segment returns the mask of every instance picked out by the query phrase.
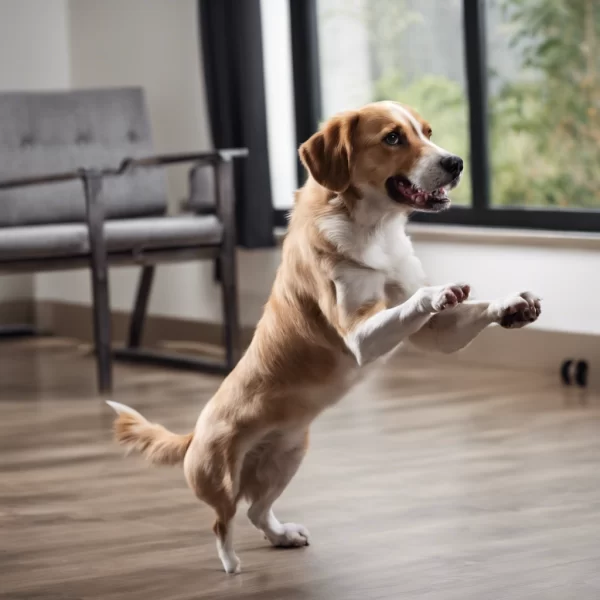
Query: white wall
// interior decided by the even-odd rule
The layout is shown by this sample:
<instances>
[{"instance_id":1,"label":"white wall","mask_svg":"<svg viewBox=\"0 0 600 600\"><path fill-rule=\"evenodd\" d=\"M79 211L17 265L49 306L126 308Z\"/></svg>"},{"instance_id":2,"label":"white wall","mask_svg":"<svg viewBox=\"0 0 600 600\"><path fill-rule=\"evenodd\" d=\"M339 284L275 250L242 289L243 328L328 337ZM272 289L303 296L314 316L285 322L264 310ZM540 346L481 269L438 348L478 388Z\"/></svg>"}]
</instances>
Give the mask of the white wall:
<instances>
[{"instance_id":1,"label":"white wall","mask_svg":"<svg viewBox=\"0 0 600 600\"><path fill-rule=\"evenodd\" d=\"M67 0L0 0L0 91L51 89L68 88L70 83L68 38L67 31ZM2 276L0 283L0 302L33 299L33 275L17 275L15 276Z\"/></svg>"},{"instance_id":2,"label":"white wall","mask_svg":"<svg viewBox=\"0 0 600 600\"><path fill-rule=\"evenodd\" d=\"M514 244L458 243L417 241L415 249L432 281L438 283L465 281L473 285L475 297L483 299L497 298L516 291L532 290L543 298L543 313L536 327L543 330L593 334L600 334L600 320L596 316L600 285L599 273L600 253L596 250L571 249L562 247L553 248Z\"/></svg>"},{"instance_id":3,"label":"white wall","mask_svg":"<svg viewBox=\"0 0 600 600\"><path fill-rule=\"evenodd\" d=\"M0 52L0 90L27 90L68 88L70 83L69 62L67 0L0 0L0 37L2 52Z\"/></svg>"}]
</instances>

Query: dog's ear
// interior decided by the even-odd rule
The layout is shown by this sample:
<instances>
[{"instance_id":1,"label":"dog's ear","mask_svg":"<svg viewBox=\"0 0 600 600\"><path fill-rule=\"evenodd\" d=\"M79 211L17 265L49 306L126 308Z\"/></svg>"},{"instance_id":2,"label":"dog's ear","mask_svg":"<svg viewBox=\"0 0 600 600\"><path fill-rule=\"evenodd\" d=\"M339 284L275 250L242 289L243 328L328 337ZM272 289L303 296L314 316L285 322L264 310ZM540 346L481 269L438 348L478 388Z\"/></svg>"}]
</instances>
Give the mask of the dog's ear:
<instances>
[{"instance_id":1,"label":"dog's ear","mask_svg":"<svg viewBox=\"0 0 600 600\"><path fill-rule=\"evenodd\" d=\"M315 180L324 187L337 193L342 193L349 187L350 182L353 154L353 137L359 117L358 112L348 112L336 116L329 120L322 129L301 145L299 152L302 162Z\"/></svg>"}]
</instances>

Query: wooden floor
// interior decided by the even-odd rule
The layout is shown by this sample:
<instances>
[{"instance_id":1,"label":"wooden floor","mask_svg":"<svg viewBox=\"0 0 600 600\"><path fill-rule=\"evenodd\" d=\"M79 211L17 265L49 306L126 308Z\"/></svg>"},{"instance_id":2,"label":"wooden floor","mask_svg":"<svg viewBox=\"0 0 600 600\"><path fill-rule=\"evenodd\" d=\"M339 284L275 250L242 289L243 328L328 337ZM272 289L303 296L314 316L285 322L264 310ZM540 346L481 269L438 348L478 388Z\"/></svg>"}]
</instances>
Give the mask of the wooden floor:
<instances>
[{"instance_id":1,"label":"wooden floor","mask_svg":"<svg viewBox=\"0 0 600 600\"><path fill-rule=\"evenodd\" d=\"M0 343L0 598L26 600L196 600L221 598L275 600L425 599L430 600L596 600L600 599L600 399L565 396L552 378L531 374L436 365L432 359L405 358L392 362L314 425L310 453L295 480L277 504L280 518L306 524L314 540L308 549L272 550L239 512L236 543L244 571L240 576L226 576L215 553L211 513L190 494L179 468L151 469L135 457L123 458L110 439L111 412L94 394L93 361L84 352L61 340ZM121 365L116 370L117 389L114 398L177 431L190 431L198 412L219 384L219 378Z\"/></svg>"}]
</instances>

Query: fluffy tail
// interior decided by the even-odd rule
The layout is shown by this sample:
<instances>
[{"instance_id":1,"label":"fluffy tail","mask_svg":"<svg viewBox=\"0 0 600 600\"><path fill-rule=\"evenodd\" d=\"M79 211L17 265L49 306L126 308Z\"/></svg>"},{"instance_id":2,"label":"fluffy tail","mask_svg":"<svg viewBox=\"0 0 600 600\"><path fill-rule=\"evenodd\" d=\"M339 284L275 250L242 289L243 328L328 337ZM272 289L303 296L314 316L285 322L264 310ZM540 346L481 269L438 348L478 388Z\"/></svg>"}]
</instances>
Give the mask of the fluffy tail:
<instances>
[{"instance_id":1,"label":"fluffy tail","mask_svg":"<svg viewBox=\"0 0 600 600\"><path fill-rule=\"evenodd\" d=\"M118 415L114 423L114 432L116 441L130 450L138 450L150 463L158 465L175 465L181 463L193 438L193 433L185 435L179 435L169 431L159 424L151 423L135 410L123 404L107 400L107 404L113 408Z\"/></svg>"}]
</instances>

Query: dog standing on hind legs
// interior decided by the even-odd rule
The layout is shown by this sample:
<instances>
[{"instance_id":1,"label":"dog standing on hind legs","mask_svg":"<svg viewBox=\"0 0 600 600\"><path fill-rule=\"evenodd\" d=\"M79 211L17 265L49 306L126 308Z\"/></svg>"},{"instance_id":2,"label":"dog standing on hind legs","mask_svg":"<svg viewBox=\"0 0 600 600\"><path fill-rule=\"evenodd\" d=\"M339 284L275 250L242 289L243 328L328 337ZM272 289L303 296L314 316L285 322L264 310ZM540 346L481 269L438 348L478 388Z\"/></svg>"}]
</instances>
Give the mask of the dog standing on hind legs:
<instances>
[{"instance_id":1,"label":"dog standing on hind legs","mask_svg":"<svg viewBox=\"0 0 600 600\"><path fill-rule=\"evenodd\" d=\"M433 352L455 352L465 346L492 323L516 329L536 320L541 312L540 298L528 291L493 301L469 301L470 286L463 283L429 287L404 227L412 211L438 212L450 206L447 192L459 183L463 166L462 160L433 143L431 126L409 107L392 102L379 102L333 117L300 148L300 156L309 173L309 180L297 193L282 254L282 260L269 299L248 350L200 414L193 434L177 435L148 421L134 409L109 401L118 414L114 431L118 443L138 451L153 464L183 464L186 480L197 497L215 509L217 548L226 573L239 573L241 564L234 550L232 522L240 499L249 501L248 518L274 546L295 547L309 545L309 533L303 525L279 522L272 507L296 472L307 449L309 425L319 413L339 400L372 363L406 341Z\"/></svg>"}]
</instances>

